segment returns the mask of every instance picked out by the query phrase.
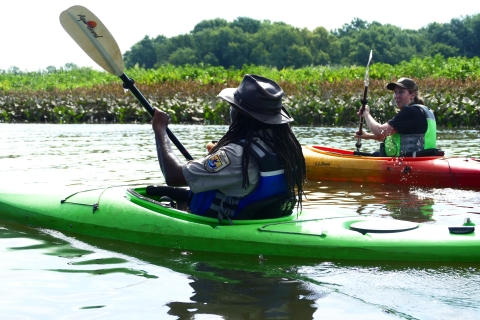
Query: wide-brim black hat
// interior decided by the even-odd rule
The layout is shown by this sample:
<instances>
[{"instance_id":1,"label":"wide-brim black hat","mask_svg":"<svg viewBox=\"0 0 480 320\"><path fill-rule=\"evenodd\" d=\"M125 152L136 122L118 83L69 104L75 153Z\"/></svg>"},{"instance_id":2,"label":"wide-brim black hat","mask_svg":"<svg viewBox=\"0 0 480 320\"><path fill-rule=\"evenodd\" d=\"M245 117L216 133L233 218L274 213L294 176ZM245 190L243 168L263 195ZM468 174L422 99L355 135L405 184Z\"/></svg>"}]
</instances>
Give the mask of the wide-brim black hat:
<instances>
[{"instance_id":1,"label":"wide-brim black hat","mask_svg":"<svg viewBox=\"0 0 480 320\"><path fill-rule=\"evenodd\" d=\"M284 93L280 86L275 82L267 78L255 75L246 74L238 88L227 88L222 90L218 96L230 103L236 109L241 113L264 123L271 124L281 124L291 122L294 120L282 105L282 98Z\"/></svg>"}]
</instances>

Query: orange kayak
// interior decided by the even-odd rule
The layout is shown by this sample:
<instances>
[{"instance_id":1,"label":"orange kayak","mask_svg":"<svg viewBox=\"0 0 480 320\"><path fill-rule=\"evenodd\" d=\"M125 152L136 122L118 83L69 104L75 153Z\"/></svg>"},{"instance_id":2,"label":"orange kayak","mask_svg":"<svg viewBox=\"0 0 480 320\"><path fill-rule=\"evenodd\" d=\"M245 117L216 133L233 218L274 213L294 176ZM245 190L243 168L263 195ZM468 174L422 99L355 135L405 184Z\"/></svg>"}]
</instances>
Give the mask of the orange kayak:
<instances>
[{"instance_id":1,"label":"orange kayak","mask_svg":"<svg viewBox=\"0 0 480 320\"><path fill-rule=\"evenodd\" d=\"M320 146L304 146L303 151L307 167L307 178L311 181L331 180L336 181L347 181L365 183L395 184L428 187L439 187L480 189L480 159L469 157L453 157L437 156L415 157L379 157L359 155L355 155L354 151Z\"/></svg>"}]
</instances>

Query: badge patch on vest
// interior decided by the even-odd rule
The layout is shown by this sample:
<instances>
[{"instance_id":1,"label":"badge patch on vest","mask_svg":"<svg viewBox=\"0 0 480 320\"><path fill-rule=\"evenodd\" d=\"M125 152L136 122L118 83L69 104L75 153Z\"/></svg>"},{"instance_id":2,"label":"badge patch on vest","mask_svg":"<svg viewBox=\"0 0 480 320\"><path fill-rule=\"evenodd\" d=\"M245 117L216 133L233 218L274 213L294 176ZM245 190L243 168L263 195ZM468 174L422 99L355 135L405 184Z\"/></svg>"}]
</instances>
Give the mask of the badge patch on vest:
<instances>
[{"instance_id":1,"label":"badge patch on vest","mask_svg":"<svg viewBox=\"0 0 480 320\"><path fill-rule=\"evenodd\" d=\"M221 150L206 158L204 162L204 166L207 171L212 172L217 172L228 166L230 163L230 161L225 151Z\"/></svg>"}]
</instances>

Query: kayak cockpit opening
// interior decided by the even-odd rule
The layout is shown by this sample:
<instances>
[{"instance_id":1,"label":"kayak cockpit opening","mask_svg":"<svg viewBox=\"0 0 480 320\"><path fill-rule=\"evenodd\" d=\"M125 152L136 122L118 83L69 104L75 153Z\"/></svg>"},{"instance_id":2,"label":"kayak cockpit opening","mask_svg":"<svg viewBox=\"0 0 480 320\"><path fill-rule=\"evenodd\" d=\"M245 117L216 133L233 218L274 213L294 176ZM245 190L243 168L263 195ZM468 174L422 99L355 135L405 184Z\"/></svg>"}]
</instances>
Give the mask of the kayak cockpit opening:
<instances>
[{"instance_id":1,"label":"kayak cockpit opening","mask_svg":"<svg viewBox=\"0 0 480 320\"><path fill-rule=\"evenodd\" d=\"M179 188L167 186L150 185L146 187L144 196L146 196L151 199L160 203L163 205L183 211L187 211L188 207L189 194L189 190L186 188Z\"/></svg>"},{"instance_id":2,"label":"kayak cockpit opening","mask_svg":"<svg viewBox=\"0 0 480 320\"><path fill-rule=\"evenodd\" d=\"M295 219L295 215L290 215L282 217L269 219L257 219L253 220L245 219L222 221L221 223L218 219L194 214L187 211L188 204L189 190L185 188L177 188L166 186L159 186L154 185L146 187L130 188L126 189L129 200L136 204L158 213L189 221L194 221L200 223L209 224L213 226L224 225L236 225L257 224L261 221L267 223L276 222L291 221Z\"/></svg>"},{"instance_id":3,"label":"kayak cockpit opening","mask_svg":"<svg viewBox=\"0 0 480 320\"><path fill-rule=\"evenodd\" d=\"M431 148L413 152L402 152L399 157L414 157L412 158L421 157L443 157L445 154L443 150L435 148ZM387 155L382 153L382 151L378 151L371 153L366 152L362 152L355 150L354 152L353 150L353 155L361 156L380 157L388 157Z\"/></svg>"}]
</instances>

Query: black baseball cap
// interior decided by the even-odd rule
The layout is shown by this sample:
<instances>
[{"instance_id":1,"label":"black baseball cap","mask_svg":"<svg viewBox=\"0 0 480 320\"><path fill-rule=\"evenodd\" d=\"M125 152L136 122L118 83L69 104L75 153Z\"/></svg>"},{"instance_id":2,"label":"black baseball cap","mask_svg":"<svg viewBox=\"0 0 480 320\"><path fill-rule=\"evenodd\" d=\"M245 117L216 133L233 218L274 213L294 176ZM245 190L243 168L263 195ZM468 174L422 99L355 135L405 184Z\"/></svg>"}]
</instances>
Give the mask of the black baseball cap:
<instances>
[{"instance_id":1,"label":"black baseball cap","mask_svg":"<svg viewBox=\"0 0 480 320\"><path fill-rule=\"evenodd\" d=\"M389 90L394 90L396 86L398 86L406 89L410 91L418 91L418 86L415 81L409 78L401 78L396 82L392 82L387 84L386 88Z\"/></svg>"}]
</instances>

